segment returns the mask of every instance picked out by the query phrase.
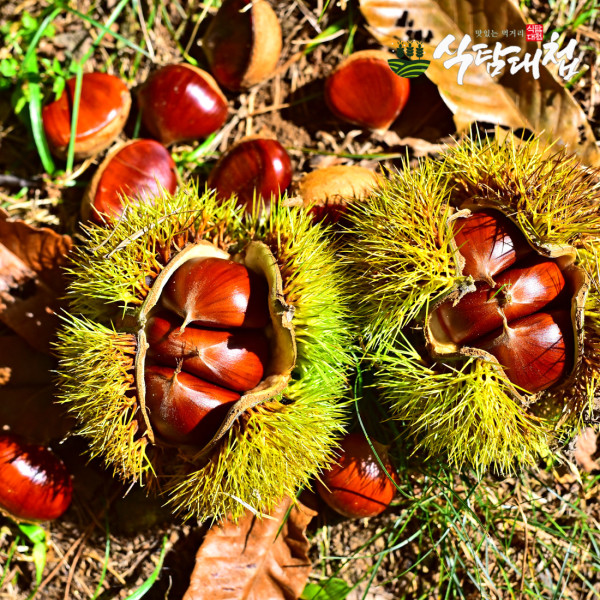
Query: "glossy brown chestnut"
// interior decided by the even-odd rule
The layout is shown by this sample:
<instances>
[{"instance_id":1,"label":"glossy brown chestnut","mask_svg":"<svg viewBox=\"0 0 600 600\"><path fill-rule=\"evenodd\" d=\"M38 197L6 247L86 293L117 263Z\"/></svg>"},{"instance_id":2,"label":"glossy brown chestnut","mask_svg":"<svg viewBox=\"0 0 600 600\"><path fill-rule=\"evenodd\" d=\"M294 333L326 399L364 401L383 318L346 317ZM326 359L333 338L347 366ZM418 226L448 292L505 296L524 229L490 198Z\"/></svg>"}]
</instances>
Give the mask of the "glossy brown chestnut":
<instances>
[{"instance_id":1,"label":"glossy brown chestnut","mask_svg":"<svg viewBox=\"0 0 600 600\"><path fill-rule=\"evenodd\" d=\"M139 200L152 199L161 193L160 187L172 195L177 189L177 176L175 164L168 150L156 140L138 139L127 143L109 154L101 164L87 188L82 205L82 218L100 224L110 223L118 219L123 211L122 195Z\"/></svg>"},{"instance_id":2,"label":"glossy brown chestnut","mask_svg":"<svg viewBox=\"0 0 600 600\"><path fill-rule=\"evenodd\" d=\"M177 444L184 443L204 446L212 439L232 405L240 398L239 394L202 380L188 373L178 372L174 368L152 365L145 369L146 403L152 425L165 440Z\"/></svg>"},{"instance_id":3,"label":"glossy brown chestnut","mask_svg":"<svg viewBox=\"0 0 600 600\"><path fill-rule=\"evenodd\" d=\"M236 330L235 332L201 329L189 326L181 331L181 319L172 314L162 313L151 318L147 323L146 331L149 348L147 356L157 363L174 367L181 365L181 369L213 383L238 392L245 392L253 388L262 380L269 355L269 345L264 333L259 330Z\"/></svg>"},{"instance_id":4,"label":"glossy brown chestnut","mask_svg":"<svg viewBox=\"0 0 600 600\"><path fill-rule=\"evenodd\" d=\"M340 119L369 129L385 131L400 114L408 100L410 87L409 80L398 76L390 68L387 61L394 56L384 51L374 50L365 50L353 54L341 63L329 77L325 87L325 99L331 111Z\"/></svg>"},{"instance_id":5,"label":"glossy brown chestnut","mask_svg":"<svg viewBox=\"0 0 600 600\"><path fill-rule=\"evenodd\" d=\"M274 71L281 52L282 42L281 28L278 19L270 5L264 0L225 0L209 26L202 41L202 46L212 73L220 85L231 91L246 89L268 77Z\"/></svg>"},{"instance_id":6,"label":"glossy brown chestnut","mask_svg":"<svg viewBox=\"0 0 600 600\"><path fill-rule=\"evenodd\" d=\"M335 511L349 518L356 518L376 516L385 510L394 498L396 491L394 484L382 469L365 436L358 433L353 433L346 436L341 444L341 454L337 465L322 474L321 478L323 483L317 481L317 490L322 499ZM373 445L386 470L397 484L398 476L390 461L386 447L373 441Z\"/></svg>"},{"instance_id":7,"label":"glossy brown chestnut","mask_svg":"<svg viewBox=\"0 0 600 600\"><path fill-rule=\"evenodd\" d=\"M244 205L248 211L252 210L254 196L260 196L269 207L272 196L276 196L285 191L291 182L292 176L292 170L290 158L283 146L275 140L265 139L251 139L240 142L227 151L217 163L210 174L208 181L208 186L217 190L218 197L225 199L236 193L240 205Z\"/></svg>"},{"instance_id":8,"label":"glossy brown chestnut","mask_svg":"<svg viewBox=\"0 0 600 600\"><path fill-rule=\"evenodd\" d=\"M259 328L266 326L270 319L268 305L268 286L266 280L248 269L243 265L225 259L209 257L189 260L176 269L164 288L161 297L164 307L184 318L186 323L193 323L197 326L224 328L236 327Z\"/></svg>"},{"instance_id":9,"label":"glossy brown chestnut","mask_svg":"<svg viewBox=\"0 0 600 600\"><path fill-rule=\"evenodd\" d=\"M66 511L70 504L72 496L72 483L71 478L63 462L53 453L43 446L28 444L18 436L0 432L0 509L17 520L30 521L46 521L58 518Z\"/></svg>"},{"instance_id":10,"label":"glossy brown chestnut","mask_svg":"<svg viewBox=\"0 0 600 600\"><path fill-rule=\"evenodd\" d=\"M516 320L489 336L478 341L474 345L492 354L504 368L506 375L514 385L530 393L535 393L548 388L560 380L572 365L574 350L574 336L569 311L539 312Z\"/></svg>"},{"instance_id":11,"label":"glossy brown chestnut","mask_svg":"<svg viewBox=\"0 0 600 600\"><path fill-rule=\"evenodd\" d=\"M188 64L172 64L163 67L151 75L138 92L138 100L144 124L150 133L167 146L174 143L204 138L222 127L227 117L227 101L213 77L205 71Z\"/></svg>"},{"instance_id":12,"label":"glossy brown chestnut","mask_svg":"<svg viewBox=\"0 0 600 600\"><path fill-rule=\"evenodd\" d=\"M532 249L514 223L500 212L493 210L482 210L473 213L467 217L457 219L454 223L454 239L459 252L465 258L465 264L462 272L463 276L472 276L475 281L481 280L493 285L493 276L506 269L532 251Z\"/></svg>"},{"instance_id":13,"label":"glossy brown chestnut","mask_svg":"<svg viewBox=\"0 0 600 600\"><path fill-rule=\"evenodd\" d=\"M509 322L534 313L542 309L558 297L565 286L565 280L555 261L538 256L526 259L512 268L502 272L496 279L497 288L491 288L484 282L476 283L476 291L465 294L455 306L451 299L444 302L432 313L432 319L439 323L449 339L457 344L468 343L502 326L504 315Z\"/></svg>"},{"instance_id":14,"label":"glossy brown chestnut","mask_svg":"<svg viewBox=\"0 0 600 600\"><path fill-rule=\"evenodd\" d=\"M131 95L125 84L117 77L103 73L89 73L83 74L77 122L74 152L75 159L82 159L93 155L108 147L121 132L127 119L131 104ZM59 99L44 107L42 113L43 124L50 149L58 158L65 158L71 134L71 124L76 78L67 81L65 89Z\"/></svg>"}]
</instances>

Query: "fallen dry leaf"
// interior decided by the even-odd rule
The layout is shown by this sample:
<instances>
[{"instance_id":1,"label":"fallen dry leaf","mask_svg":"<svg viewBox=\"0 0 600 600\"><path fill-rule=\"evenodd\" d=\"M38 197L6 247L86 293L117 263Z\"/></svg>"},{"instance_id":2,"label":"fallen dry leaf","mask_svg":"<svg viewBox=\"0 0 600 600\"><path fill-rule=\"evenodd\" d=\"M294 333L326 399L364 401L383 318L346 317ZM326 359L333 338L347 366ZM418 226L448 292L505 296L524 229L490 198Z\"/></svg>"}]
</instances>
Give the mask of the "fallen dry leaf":
<instances>
[{"instance_id":1,"label":"fallen dry leaf","mask_svg":"<svg viewBox=\"0 0 600 600\"><path fill-rule=\"evenodd\" d=\"M305 586L311 567L307 552L309 544L305 534L306 527L316 513L299 503L291 508L288 519L282 524L292 501L287 497L273 511L270 518L259 519L249 512L236 524L227 521L210 529L197 554L189 588L182 600L297 600Z\"/></svg>"},{"instance_id":2,"label":"fallen dry leaf","mask_svg":"<svg viewBox=\"0 0 600 600\"><path fill-rule=\"evenodd\" d=\"M444 64L450 57L447 53L441 59L433 59L433 53L437 45L448 35L453 35L456 41L449 47L454 52L465 35L471 36L471 44L488 44L491 51L498 42L506 46L520 46L520 57L527 51L533 56L538 48L538 42L527 42L524 35L514 35L509 32L525 31L526 22L518 7L510 2L466 0L360 0L360 6L372 34L383 44L395 50L398 40L416 39L415 32L421 32L426 59L432 61L425 74L437 85L444 100L452 111L457 127L460 131L476 120L517 128L526 128L538 134L549 143L555 142L576 154L588 165L600 165L600 155L591 128L583 111L563 84L544 66L540 65L540 78L535 80L532 73L521 70L512 75L507 67L502 74L493 78L487 71L486 62L478 66L473 63L465 72L463 85L458 84L459 63L447 69ZM476 33L487 31L498 35L485 37Z\"/></svg>"},{"instance_id":3,"label":"fallen dry leaf","mask_svg":"<svg viewBox=\"0 0 600 600\"><path fill-rule=\"evenodd\" d=\"M46 443L63 437L71 427L71 419L65 416L62 407L54 403L55 389L53 382L53 372L56 367L55 359L48 355L35 350L17 335L0 336L0 426L8 426L13 432L40 443Z\"/></svg>"},{"instance_id":4,"label":"fallen dry leaf","mask_svg":"<svg viewBox=\"0 0 600 600\"><path fill-rule=\"evenodd\" d=\"M573 456L578 465L584 470L589 473L600 469L600 464L593 458L597 450L597 434L592 427L587 427L575 438L575 448Z\"/></svg>"},{"instance_id":5,"label":"fallen dry leaf","mask_svg":"<svg viewBox=\"0 0 600 600\"><path fill-rule=\"evenodd\" d=\"M62 236L47 228L36 228L18 220L10 220L5 211L0 211L0 320L24 339L34 348L46 353L50 353L50 343L54 336L58 323L57 311L59 307L58 296L62 295L64 288L60 267L66 260L72 245L70 236Z\"/></svg>"}]
</instances>

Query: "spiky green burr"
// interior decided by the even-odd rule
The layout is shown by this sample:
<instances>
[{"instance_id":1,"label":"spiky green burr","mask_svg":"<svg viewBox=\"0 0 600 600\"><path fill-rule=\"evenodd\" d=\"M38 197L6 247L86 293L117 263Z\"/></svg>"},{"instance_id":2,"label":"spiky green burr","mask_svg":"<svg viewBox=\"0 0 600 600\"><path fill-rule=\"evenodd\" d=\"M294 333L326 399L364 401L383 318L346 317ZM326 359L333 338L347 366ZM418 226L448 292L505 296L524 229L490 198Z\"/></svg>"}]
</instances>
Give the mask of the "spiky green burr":
<instances>
[{"instance_id":1,"label":"spiky green burr","mask_svg":"<svg viewBox=\"0 0 600 600\"><path fill-rule=\"evenodd\" d=\"M75 251L69 272L70 311L59 334L61 400L77 418L79 432L89 440L91 455L100 457L124 480L133 480L168 494L173 508L187 518L238 517L248 507L258 512L268 512L283 495L292 495L332 459L334 447L344 425L344 404L340 401L347 387L346 374L351 363L348 307L343 293L344 273L329 241L322 237L322 229L312 223L311 217L300 209L273 206L269 217L250 215L235 207L236 199L218 203L212 193L200 193L192 186L155 205L129 206L124 217L111 230L91 225L87 228L87 241ZM288 384L282 392L244 412L209 453L161 444L160 439L149 434L141 417L134 367L142 307L160 273L178 253L192 243L207 241L234 257L252 242L263 242L273 254L281 274L284 298L295 332L297 358Z\"/></svg>"},{"instance_id":2,"label":"spiky green burr","mask_svg":"<svg viewBox=\"0 0 600 600\"><path fill-rule=\"evenodd\" d=\"M414 170L406 169L394 174L364 202L349 205L350 228L346 256L352 272L351 289L355 299L355 312L363 337L367 357L376 368L376 387L392 407L396 418L405 422L425 454L447 456L454 465L470 464L480 472L492 466L503 472L534 462L551 451L561 433L573 430L595 405L598 394L600 332L598 278L598 252L600 248L600 225L598 172L583 169L573 156L543 152L537 144L466 141L448 150L442 158L422 160ZM452 212L468 204L497 209L515 221L531 245L542 253L557 247L573 247L577 264L585 270L592 282L583 307L583 341L570 385L519 398L495 365L475 356L455 360L433 359L423 331L434 305L454 290L466 290L474 281L461 275L452 249L453 231L447 220Z\"/></svg>"}]
</instances>

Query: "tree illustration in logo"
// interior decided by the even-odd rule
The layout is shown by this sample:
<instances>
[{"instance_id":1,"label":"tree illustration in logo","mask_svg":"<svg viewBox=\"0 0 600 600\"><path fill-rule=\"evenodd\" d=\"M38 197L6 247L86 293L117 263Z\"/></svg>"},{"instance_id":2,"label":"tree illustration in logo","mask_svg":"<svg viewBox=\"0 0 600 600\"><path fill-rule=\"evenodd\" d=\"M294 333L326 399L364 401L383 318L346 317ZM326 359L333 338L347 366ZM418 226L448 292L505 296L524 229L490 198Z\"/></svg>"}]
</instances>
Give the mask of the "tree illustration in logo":
<instances>
[{"instance_id":1,"label":"tree illustration in logo","mask_svg":"<svg viewBox=\"0 0 600 600\"><path fill-rule=\"evenodd\" d=\"M399 40L398 45L395 51L396 58L388 60L389 67L398 75L407 78L415 78L423 74L431 63L427 60L423 60L424 53L423 44L419 41L416 42L416 49L413 45L413 41L403 42ZM416 60L411 58L416 55Z\"/></svg>"}]
</instances>

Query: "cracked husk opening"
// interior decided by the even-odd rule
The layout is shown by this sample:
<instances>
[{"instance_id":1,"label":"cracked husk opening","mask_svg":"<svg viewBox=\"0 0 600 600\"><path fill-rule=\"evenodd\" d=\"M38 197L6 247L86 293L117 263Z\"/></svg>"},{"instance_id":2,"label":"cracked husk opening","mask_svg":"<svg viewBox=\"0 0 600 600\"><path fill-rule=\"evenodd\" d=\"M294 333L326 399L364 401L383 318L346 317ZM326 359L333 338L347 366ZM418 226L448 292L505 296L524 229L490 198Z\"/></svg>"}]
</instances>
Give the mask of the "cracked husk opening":
<instances>
[{"instance_id":1,"label":"cracked husk opening","mask_svg":"<svg viewBox=\"0 0 600 600\"><path fill-rule=\"evenodd\" d=\"M160 299L162 291L172 274L183 264L191 259L212 257L230 260L243 264L247 268L266 279L269 291L268 295L270 322L266 331L271 346L271 355L262 381L252 389L244 393L238 401L231 407L215 435L197 454L201 456L212 450L244 412L274 397L283 391L287 386L296 362L297 353L294 329L292 324L293 308L284 301L282 277L275 258L267 246L261 242L250 242L240 254L232 256L208 242L202 241L187 246L170 261L156 279L139 313L138 346L135 363L135 377L140 408L146 428L145 434L152 443L159 445L170 445L156 438L149 418L145 400L146 395L144 375L148 346L145 329L146 323Z\"/></svg>"},{"instance_id":2,"label":"cracked husk opening","mask_svg":"<svg viewBox=\"0 0 600 600\"><path fill-rule=\"evenodd\" d=\"M589 287L589 278L584 269L575 264L577 253L572 246L538 245L521 231L527 242L538 255L556 260L558 266L565 280L573 291L570 305L570 309L574 340L574 356L570 370L562 379L551 388L555 389L565 386L572 382L573 377L582 358L584 314L584 308ZM498 371L515 397L525 406L534 402L541 394L525 394L511 383L502 366L494 356L485 350L464 345L455 344L448 336L439 320L437 307L450 299L456 304L464 296L474 291L475 287L473 279L469 277L466 282L459 283L446 295L431 306L425 322L425 338L432 358L459 358L478 357L497 366ZM477 210L488 208L500 212L518 227L518 223L507 214L496 206L477 205L473 210L465 208L451 214L446 223L447 227L452 227L459 219L467 217ZM453 238L451 244L457 269L457 276L462 276L466 261L459 251L456 243Z\"/></svg>"}]
</instances>

